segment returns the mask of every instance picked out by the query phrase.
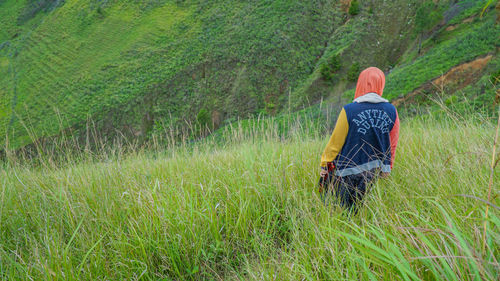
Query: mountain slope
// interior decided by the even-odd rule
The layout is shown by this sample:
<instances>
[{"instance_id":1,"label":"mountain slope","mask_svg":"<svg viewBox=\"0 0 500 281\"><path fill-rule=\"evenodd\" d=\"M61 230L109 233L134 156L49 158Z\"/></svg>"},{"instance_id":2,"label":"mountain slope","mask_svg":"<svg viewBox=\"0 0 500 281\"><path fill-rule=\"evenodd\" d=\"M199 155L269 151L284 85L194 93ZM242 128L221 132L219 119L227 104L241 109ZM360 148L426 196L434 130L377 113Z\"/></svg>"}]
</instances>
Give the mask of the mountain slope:
<instances>
[{"instance_id":1,"label":"mountain slope","mask_svg":"<svg viewBox=\"0 0 500 281\"><path fill-rule=\"evenodd\" d=\"M34 139L55 136L68 129L77 136L85 136L90 119L102 137L112 138L116 134L143 140L156 131L162 131L167 124L179 127L196 124L218 127L234 119L259 114L273 115L288 108L297 109L330 97L337 103L343 92L355 84L348 77L355 76L360 68L375 65L389 72L386 94L391 98L403 97L448 71L453 66L487 54L494 55L486 71L493 72L498 68L497 53L499 29L493 11L488 11L482 20L478 15L484 5L483 1L440 1L432 6L432 11L443 18L420 32L416 32L416 13L424 1L374 1L362 3L359 15L347 14L350 1L154 1L97 1L69 0L20 1L4 0L0 4L0 134L8 136L1 143L15 149L31 143ZM324 71L337 58L338 69L327 78ZM420 54L417 50L419 34L424 38ZM494 91L490 86L482 96ZM482 70L478 75L487 75Z\"/></svg>"},{"instance_id":2,"label":"mountain slope","mask_svg":"<svg viewBox=\"0 0 500 281\"><path fill-rule=\"evenodd\" d=\"M257 112L271 87L278 88L283 82L276 78L284 72L290 81L309 73L324 41L333 28L336 9L333 1L325 1L320 5L306 4L301 1L261 1L257 3L226 1L151 1L138 3L127 1L97 2L67 1L50 12L41 12L27 23L36 22L3 42L1 78L2 114L1 131L8 131L14 146L22 145L30 142L21 122L29 123L38 135L51 135L66 127L81 124L90 116L95 120L104 120L112 126L133 126L141 123L144 112L162 116L173 116L175 120L196 115L202 105L232 109L231 115ZM22 2L2 1L2 14L22 14ZM148 130L139 126L133 133L141 134ZM322 23L314 28L316 20ZM12 16L6 21L12 24ZM305 35L311 28L316 30ZM234 70L239 73L234 79Z\"/></svg>"}]
</instances>

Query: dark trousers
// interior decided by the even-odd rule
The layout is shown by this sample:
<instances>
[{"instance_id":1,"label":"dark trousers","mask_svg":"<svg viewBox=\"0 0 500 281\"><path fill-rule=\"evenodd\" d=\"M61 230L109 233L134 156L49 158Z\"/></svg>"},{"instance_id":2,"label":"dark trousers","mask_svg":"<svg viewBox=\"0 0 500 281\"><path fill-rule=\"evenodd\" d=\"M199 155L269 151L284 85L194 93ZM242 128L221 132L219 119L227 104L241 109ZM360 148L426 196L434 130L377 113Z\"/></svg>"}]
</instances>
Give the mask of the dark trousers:
<instances>
[{"instance_id":1,"label":"dark trousers","mask_svg":"<svg viewBox=\"0 0 500 281\"><path fill-rule=\"evenodd\" d=\"M359 174L340 177L334 175L333 171L328 174L327 179L319 183L326 187L321 191L321 196L326 203L327 199L335 195L341 206L356 213L358 208L375 177L375 173L371 171L364 172Z\"/></svg>"}]
</instances>

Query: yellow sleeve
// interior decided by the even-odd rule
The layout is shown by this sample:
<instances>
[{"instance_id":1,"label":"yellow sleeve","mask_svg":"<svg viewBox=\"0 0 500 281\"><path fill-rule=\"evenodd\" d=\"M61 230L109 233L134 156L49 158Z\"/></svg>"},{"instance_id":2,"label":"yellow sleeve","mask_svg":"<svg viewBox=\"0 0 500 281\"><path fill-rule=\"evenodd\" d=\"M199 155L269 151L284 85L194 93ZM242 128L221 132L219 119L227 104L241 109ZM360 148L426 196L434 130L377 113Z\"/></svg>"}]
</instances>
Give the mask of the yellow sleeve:
<instances>
[{"instance_id":1,"label":"yellow sleeve","mask_svg":"<svg viewBox=\"0 0 500 281\"><path fill-rule=\"evenodd\" d=\"M343 108L337 120L334 130L326 147L322 155L321 160L321 167L326 167L328 162L333 161L341 151L346 139L348 133L349 127L345 110Z\"/></svg>"}]
</instances>

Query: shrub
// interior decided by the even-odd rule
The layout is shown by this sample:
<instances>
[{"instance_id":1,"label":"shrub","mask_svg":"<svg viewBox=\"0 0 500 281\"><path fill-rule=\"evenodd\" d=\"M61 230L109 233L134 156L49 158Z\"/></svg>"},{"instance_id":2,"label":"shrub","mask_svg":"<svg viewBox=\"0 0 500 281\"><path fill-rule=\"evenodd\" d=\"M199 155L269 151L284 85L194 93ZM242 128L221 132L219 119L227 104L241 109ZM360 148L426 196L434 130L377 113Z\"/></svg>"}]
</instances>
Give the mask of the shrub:
<instances>
[{"instance_id":1,"label":"shrub","mask_svg":"<svg viewBox=\"0 0 500 281\"><path fill-rule=\"evenodd\" d=\"M358 15L360 10L359 6L359 2L357 0L353 0L350 5L348 13L353 16Z\"/></svg>"},{"instance_id":2,"label":"shrub","mask_svg":"<svg viewBox=\"0 0 500 281\"><path fill-rule=\"evenodd\" d=\"M348 71L347 76L348 81L352 82L356 82L358 78L360 71L360 64L356 62L357 63L352 64Z\"/></svg>"},{"instance_id":3,"label":"shrub","mask_svg":"<svg viewBox=\"0 0 500 281\"><path fill-rule=\"evenodd\" d=\"M336 72L341 69L341 64L340 59L338 55L333 55L328 59L326 63L322 64L320 70L322 78L327 81L331 81L334 80Z\"/></svg>"},{"instance_id":4,"label":"shrub","mask_svg":"<svg viewBox=\"0 0 500 281\"><path fill-rule=\"evenodd\" d=\"M203 126L203 127L208 125L210 122L210 115L207 109L201 109L197 115L197 121L199 124L199 125Z\"/></svg>"},{"instance_id":5,"label":"shrub","mask_svg":"<svg viewBox=\"0 0 500 281\"><path fill-rule=\"evenodd\" d=\"M426 1L417 9L415 19L416 31L422 34L429 30L437 24L443 19L443 14L441 9L432 1Z\"/></svg>"}]
</instances>

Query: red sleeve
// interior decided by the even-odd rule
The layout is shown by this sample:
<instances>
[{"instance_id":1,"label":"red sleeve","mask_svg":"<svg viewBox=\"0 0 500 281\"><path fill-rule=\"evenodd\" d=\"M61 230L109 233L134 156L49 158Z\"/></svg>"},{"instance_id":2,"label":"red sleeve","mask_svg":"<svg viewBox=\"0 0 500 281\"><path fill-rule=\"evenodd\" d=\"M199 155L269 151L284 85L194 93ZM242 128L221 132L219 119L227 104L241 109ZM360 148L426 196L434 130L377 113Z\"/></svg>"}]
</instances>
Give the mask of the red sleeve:
<instances>
[{"instance_id":1,"label":"red sleeve","mask_svg":"<svg viewBox=\"0 0 500 281\"><path fill-rule=\"evenodd\" d=\"M396 112L396 119L393 127L391 131L390 132L390 136L391 156L391 169L392 169L395 157L397 144L398 144L399 135L400 125L399 117L397 111Z\"/></svg>"}]
</instances>

